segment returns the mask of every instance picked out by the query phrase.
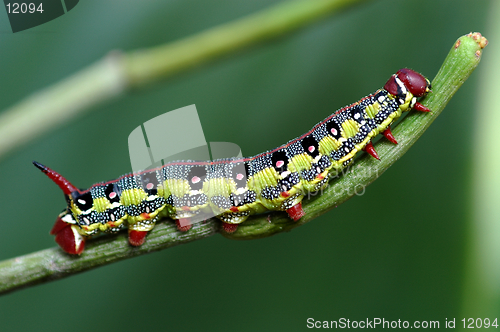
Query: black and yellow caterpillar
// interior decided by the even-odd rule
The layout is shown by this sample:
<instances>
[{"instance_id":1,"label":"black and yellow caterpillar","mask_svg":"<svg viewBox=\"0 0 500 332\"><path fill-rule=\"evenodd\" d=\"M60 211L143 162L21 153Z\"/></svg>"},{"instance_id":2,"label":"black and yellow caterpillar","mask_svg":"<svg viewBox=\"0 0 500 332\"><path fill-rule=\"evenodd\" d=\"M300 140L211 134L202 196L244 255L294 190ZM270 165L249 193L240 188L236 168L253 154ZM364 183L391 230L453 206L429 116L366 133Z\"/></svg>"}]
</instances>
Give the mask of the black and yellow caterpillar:
<instances>
[{"instance_id":1,"label":"black and yellow caterpillar","mask_svg":"<svg viewBox=\"0 0 500 332\"><path fill-rule=\"evenodd\" d=\"M32 162L63 190L68 206L58 217L51 233L56 236L56 242L69 254L81 254L87 238L100 232L115 232L128 227L130 245L139 246L144 242L147 232L151 230L162 215L176 220L179 231L189 231L193 222L203 220L215 215L222 221L224 231L232 232L252 214L273 210L286 211L293 220L299 220L304 214L301 203L305 193L318 191L327 186L329 177L335 175L349 164L361 149L379 159L370 140L380 133L396 144L389 126L404 112L413 108L419 111L430 111L416 99L425 96L430 90L430 82L420 74L410 69L401 69L388 80L384 87L356 102L337 111L313 127L310 131L273 150L248 158L223 159L212 161L186 161L174 162L155 169L125 175L115 180L95 184L87 190L79 190L58 173L37 162Z\"/></svg>"}]
</instances>

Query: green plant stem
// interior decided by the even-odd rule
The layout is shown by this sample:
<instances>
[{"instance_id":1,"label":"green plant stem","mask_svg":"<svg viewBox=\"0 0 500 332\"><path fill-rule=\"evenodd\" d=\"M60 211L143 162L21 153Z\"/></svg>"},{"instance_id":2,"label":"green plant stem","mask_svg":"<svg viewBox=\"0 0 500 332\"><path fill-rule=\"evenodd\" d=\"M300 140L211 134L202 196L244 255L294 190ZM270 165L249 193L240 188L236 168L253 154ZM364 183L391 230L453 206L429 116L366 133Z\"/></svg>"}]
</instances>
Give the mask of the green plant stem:
<instances>
[{"instance_id":1,"label":"green plant stem","mask_svg":"<svg viewBox=\"0 0 500 332\"><path fill-rule=\"evenodd\" d=\"M60 126L86 111L95 110L95 105L123 94L128 89L140 88L157 80L170 78L175 75L234 52L271 39L285 36L299 29L307 26L330 14L337 13L349 7L369 0L295 0L283 2L257 13L177 41L149 49L139 50L128 53L112 52L102 60L49 87L30 96L0 114L0 157L17 147L52 129Z\"/></svg>"},{"instance_id":2,"label":"green plant stem","mask_svg":"<svg viewBox=\"0 0 500 332\"><path fill-rule=\"evenodd\" d=\"M303 205L306 215L297 222L292 222L283 211L254 216L240 226L234 234L221 233L229 239L253 239L269 236L280 232L287 231L304 224L323 214L355 195L356 191L370 184L409 149L442 111L450 99L469 76L478 64L486 41L480 34L470 34L460 38L454 45L433 82L433 92L425 100L424 104L431 109L432 113L421 113L413 112L404 118L392 132L398 137L399 144L395 145L382 141L376 144L381 161L377 161L367 156L361 158L339 178L332 181L324 193L309 200L305 200ZM178 232L171 221L160 223L148 234L145 244L139 247L128 246L126 233L115 236L104 236L87 242L86 248L82 255L77 257L65 254L57 247L0 262L0 294L39 283L60 278L124 259L210 236L218 232L221 223L212 219L204 223L195 224L191 230L185 233Z\"/></svg>"},{"instance_id":3,"label":"green plant stem","mask_svg":"<svg viewBox=\"0 0 500 332\"><path fill-rule=\"evenodd\" d=\"M479 73L479 87L477 91L477 105L474 109L474 116L473 130L468 134L473 143L472 156L470 160L471 170L469 197L467 201L470 207L467 222L466 237L466 248L462 310L462 317L470 318L491 317L491 321L498 317L500 310L500 227L499 209L500 189L500 156L497 152L498 138L498 132L500 124L500 114L498 110L498 95L500 91L500 83L498 79L500 74L500 64L497 59L500 55L500 43L495 43L488 51L488 57L485 64ZM491 2L487 20L492 40L500 40L500 23L498 19L500 12L500 2Z\"/></svg>"}]
</instances>

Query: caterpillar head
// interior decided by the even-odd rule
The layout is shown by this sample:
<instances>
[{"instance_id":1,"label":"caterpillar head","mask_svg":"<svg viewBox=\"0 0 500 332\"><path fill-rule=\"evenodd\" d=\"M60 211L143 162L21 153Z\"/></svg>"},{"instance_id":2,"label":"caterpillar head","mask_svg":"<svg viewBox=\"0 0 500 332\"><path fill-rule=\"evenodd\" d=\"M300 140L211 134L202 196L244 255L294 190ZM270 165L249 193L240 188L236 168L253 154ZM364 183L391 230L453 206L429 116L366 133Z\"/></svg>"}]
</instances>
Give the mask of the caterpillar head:
<instances>
[{"instance_id":1,"label":"caterpillar head","mask_svg":"<svg viewBox=\"0 0 500 332\"><path fill-rule=\"evenodd\" d=\"M43 165L33 160L33 164L38 168L60 187L62 189L68 203L68 208L59 215L50 233L51 234L56 236L55 240L66 253L73 254L80 254L83 252L85 244L85 237L79 233L79 227L71 211L71 203L73 199L72 195L80 191L67 180L58 173Z\"/></svg>"},{"instance_id":2,"label":"caterpillar head","mask_svg":"<svg viewBox=\"0 0 500 332\"><path fill-rule=\"evenodd\" d=\"M418 97L422 97L431 91L431 84L429 80L419 73L407 68L404 68L399 70L396 74L392 75L391 77L384 86L384 89L390 93L397 96L406 95L407 92L410 92L413 96Z\"/></svg>"}]
</instances>

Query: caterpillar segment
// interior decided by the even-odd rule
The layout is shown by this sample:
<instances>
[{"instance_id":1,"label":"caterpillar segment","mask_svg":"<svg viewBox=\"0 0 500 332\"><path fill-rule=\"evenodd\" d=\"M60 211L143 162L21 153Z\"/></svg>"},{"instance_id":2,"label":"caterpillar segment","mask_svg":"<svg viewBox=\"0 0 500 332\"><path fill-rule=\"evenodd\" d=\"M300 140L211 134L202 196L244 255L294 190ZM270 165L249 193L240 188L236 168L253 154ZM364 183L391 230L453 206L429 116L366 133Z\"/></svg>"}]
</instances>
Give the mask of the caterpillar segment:
<instances>
[{"instance_id":1,"label":"caterpillar segment","mask_svg":"<svg viewBox=\"0 0 500 332\"><path fill-rule=\"evenodd\" d=\"M394 144L398 144L397 140L396 140L391 131L391 129L389 125L382 133L384 137L385 136L390 142Z\"/></svg>"},{"instance_id":2,"label":"caterpillar segment","mask_svg":"<svg viewBox=\"0 0 500 332\"><path fill-rule=\"evenodd\" d=\"M413 109L424 112L431 111L416 100L430 93L431 83L420 74L410 69L401 69L389 79L383 88L348 106L337 111L313 127L309 132L275 149L250 158L238 159L223 159L212 161L182 161L170 163L156 169L125 175L115 180L95 184L87 190L79 190L58 173L39 163L33 162L36 166L61 188L67 201L67 207L58 217L51 232L62 249L69 254L82 254L86 239L101 232L114 233L127 227L130 245L135 246L142 245L149 231L153 228L160 217L169 217L175 220L178 231L189 231L194 223L216 216L221 220L223 231L231 233L251 215L271 210L285 211L295 222L303 217L302 200L307 193L320 191L328 185L329 178L336 175L351 163L359 151L365 151L375 158L380 159L371 142L377 134L383 134L391 143L398 144L389 126L406 111Z\"/></svg>"}]
</instances>

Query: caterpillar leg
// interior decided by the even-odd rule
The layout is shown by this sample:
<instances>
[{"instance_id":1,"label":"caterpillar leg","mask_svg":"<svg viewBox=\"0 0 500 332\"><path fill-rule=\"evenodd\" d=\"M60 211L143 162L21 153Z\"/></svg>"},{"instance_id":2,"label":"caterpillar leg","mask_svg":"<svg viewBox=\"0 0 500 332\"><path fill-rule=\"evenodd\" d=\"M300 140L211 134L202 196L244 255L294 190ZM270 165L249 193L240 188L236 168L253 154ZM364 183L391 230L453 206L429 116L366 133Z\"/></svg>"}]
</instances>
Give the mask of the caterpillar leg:
<instances>
[{"instance_id":1,"label":"caterpillar leg","mask_svg":"<svg viewBox=\"0 0 500 332\"><path fill-rule=\"evenodd\" d=\"M363 149L365 151L369 154L374 158L378 160L380 160L380 159L372 143L373 142L369 142Z\"/></svg>"},{"instance_id":2,"label":"caterpillar leg","mask_svg":"<svg viewBox=\"0 0 500 332\"><path fill-rule=\"evenodd\" d=\"M67 211L60 214L56 220L55 224L50 232L51 235L55 235L55 240L64 251L69 254L75 254L79 255L83 252L85 245L86 238L78 232L78 227L71 213L68 213Z\"/></svg>"},{"instance_id":3,"label":"caterpillar leg","mask_svg":"<svg viewBox=\"0 0 500 332\"><path fill-rule=\"evenodd\" d=\"M305 215L305 213L302 208L302 202L300 202L288 209L286 211L290 218L294 220L294 221L298 221L299 219Z\"/></svg>"},{"instance_id":4,"label":"caterpillar leg","mask_svg":"<svg viewBox=\"0 0 500 332\"><path fill-rule=\"evenodd\" d=\"M394 144L398 144L397 140L396 140L391 131L391 128L389 127L387 127L382 133L390 142Z\"/></svg>"},{"instance_id":5,"label":"caterpillar leg","mask_svg":"<svg viewBox=\"0 0 500 332\"><path fill-rule=\"evenodd\" d=\"M192 225L190 219L191 218L181 218L176 220L176 224L179 231L184 232L185 232L191 229Z\"/></svg>"},{"instance_id":6,"label":"caterpillar leg","mask_svg":"<svg viewBox=\"0 0 500 332\"><path fill-rule=\"evenodd\" d=\"M148 232L146 231L138 231L129 229L128 234L128 240L130 245L134 246L138 246L142 245L145 241L145 238Z\"/></svg>"},{"instance_id":7,"label":"caterpillar leg","mask_svg":"<svg viewBox=\"0 0 500 332\"><path fill-rule=\"evenodd\" d=\"M141 220L129 225L128 230L128 236L129 244L133 246L140 246L145 242L145 238L149 231L153 229L159 217L154 218Z\"/></svg>"},{"instance_id":8,"label":"caterpillar leg","mask_svg":"<svg viewBox=\"0 0 500 332\"><path fill-rule=\"evenodd\" d=\"M223 221L222 224L222 226L225 232L228 233L233 233L237 230L238 226L238 224L233 224L227 223Z\"/></svg>"},{"instance_id":9,"label":"caterpillar leg","mask_svg":"<svg viewBox=\"0 0 500 332\"><path fill-rule=\"evenodd\" d=\"M233 207L229 210L232 212L227 212L217 216L222 222L223 229L227 233L234 233L237 229L239 224L243 222L250 216L251 212L249 211L239 211L238 207Z\"/></svg>"},{"instance_id":10,"label":"caterpillar leg","mask_svg":"<svg viewBox=\"0 0 500 332\"><path fill-rule=\"evenodd\" d=\"M430 112L432 111L428 108L422 105L422 104L418 102L417 101L413 107L414 110L422 112Z\"/></svg>"}]
</instances>

